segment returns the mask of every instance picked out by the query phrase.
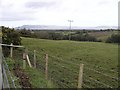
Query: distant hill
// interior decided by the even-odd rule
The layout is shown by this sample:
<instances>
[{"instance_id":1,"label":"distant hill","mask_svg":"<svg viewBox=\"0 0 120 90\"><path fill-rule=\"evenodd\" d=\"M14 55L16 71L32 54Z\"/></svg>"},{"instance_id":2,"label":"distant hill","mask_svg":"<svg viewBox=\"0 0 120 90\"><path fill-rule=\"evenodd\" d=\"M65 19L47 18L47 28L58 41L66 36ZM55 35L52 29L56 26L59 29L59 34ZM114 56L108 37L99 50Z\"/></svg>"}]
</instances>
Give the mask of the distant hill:
<instances>
[{"instance_id":1,"label":"distant hill","mask_svg":"<svg viewBox=\"0 0 120 90\"><path fill-rule=\"evenodd\" d=\"M69 27L70 26L63 26L49 25L25 25L21 26L15 28L17 29L25 29L23 28L27 29L38 30L44 30L42 29L47 30L52 30L50 29L54 30L58 30L62 29L60 30L64 29L62 30L67 29L68 31ZM92 29L96 30L105 29L116 29L119 27L115 26L104 26L90 27L82 27L76 26L72 26L72 29Z\"/></svg>"}]
</instances>

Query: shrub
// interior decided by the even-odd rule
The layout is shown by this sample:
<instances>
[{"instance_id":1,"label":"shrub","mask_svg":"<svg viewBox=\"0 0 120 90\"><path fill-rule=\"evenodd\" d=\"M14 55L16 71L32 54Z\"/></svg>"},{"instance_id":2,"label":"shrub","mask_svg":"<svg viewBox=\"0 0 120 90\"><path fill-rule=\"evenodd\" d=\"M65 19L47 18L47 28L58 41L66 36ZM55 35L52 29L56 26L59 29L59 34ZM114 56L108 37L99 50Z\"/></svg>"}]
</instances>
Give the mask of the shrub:
<instances>
[{"instance_id":1,"label":"shrub","mask_svg":"<svg viewBox=\"0 0 120 90\"><path fill-rule=\"evenodd\" d=\"M106 43L120 43L120 34L112 34L110 38L109 36L106 41Z\"/></svg>"},{"instance_id":2,"label":"shrub","mask_svg":"<svg viewBox=\"0 0 120 90\"><path fill-rule=\"evenodd\" d=\"M16 31L13 29L2 26L1 29L2 27L2 43L5 44L9 44L9 46L12 42L14 45L21 45L21 41L20 34ZM5 47L3 46L2 48L4 56L8 56L9 51L10 47Z\"/></svg>"}]
</instances>

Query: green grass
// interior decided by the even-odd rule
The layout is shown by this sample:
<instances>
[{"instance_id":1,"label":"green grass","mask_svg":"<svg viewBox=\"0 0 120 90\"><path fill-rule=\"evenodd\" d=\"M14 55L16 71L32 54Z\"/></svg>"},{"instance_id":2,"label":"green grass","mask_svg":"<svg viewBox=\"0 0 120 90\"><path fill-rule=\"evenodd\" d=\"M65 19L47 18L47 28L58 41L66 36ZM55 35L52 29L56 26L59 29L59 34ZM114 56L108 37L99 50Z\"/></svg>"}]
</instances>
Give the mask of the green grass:
<instances>
[{"instance_id":1,"label":"green grass","mask_svg":"<svg viewBox=\"0 0 120 90\"><path fill-rule=\"evenodd\" d=\"M16 77L14 74L13 69L15 63L14 60L10 58L6 58L6 62L10 71L10 73L8 72L8 70L6 69L6 65L5 64L6 74L7 74L8 80L9 81L10 88L14 88L13 83L12 83L12 80L14 80L14 83L16 88L21 88L21 85L19 84L19 78ZM11 73L11 74L10 74Z\"/></svg>"},{"instance_id":2,"label":"green grass","mask_svg":"<svg viewBox=\"0 0 120 90\"><path fill-rule=\"evenodd\" d=\"M55 84L54 86L53 84L50 80L46 80L44 75L45 74L41 72L41 71L34 68L31 68L27 66L27 69L26 67L25 71L28 75L30 79L30 83L31 83L33 88L55 88Z\"/></svg>"},{"instance_id":3,"label":"green grass","mask_svg":"<svg viewBox=\"0 0 120 90\"><path fill-rule=\"evenodd\" d=\"M48 74L50 82L48 85L50 85L50 87L72 87L76 88L77 86L78 78L79 64L82 63L84 64L83 87L104 87L106 88L108 86L99 83L95 83L94 79L95 80L99 80L98 81L108 85L112 87L117 87L118 85L118 81L111 78L112 77L118 78L117 73L116 73L118 70L118 45L114 44L101 43L97 42L85 42L67 41L63 40L59 41L47 40L42 39L22 38L22 44L26 47L28 48L31 61L32 63L33 61L33 50L37 50L37 69L32 69L29 71L28 69L28 72L31 78L31 82L34 88L35 87L47 87L44 83L47 81L43 82L45 80L44 77L44 71L41 67L45 68L45 53L48 53L49 55L48 72L49 70ZM94 71L98 71L102 73L102 74L96 72ZM89 79L92 77L94 80ZM89 70L89 69L93 69L94 70ZM57 85L54 84L56 83Z\"/></svg>"}]
</instances>

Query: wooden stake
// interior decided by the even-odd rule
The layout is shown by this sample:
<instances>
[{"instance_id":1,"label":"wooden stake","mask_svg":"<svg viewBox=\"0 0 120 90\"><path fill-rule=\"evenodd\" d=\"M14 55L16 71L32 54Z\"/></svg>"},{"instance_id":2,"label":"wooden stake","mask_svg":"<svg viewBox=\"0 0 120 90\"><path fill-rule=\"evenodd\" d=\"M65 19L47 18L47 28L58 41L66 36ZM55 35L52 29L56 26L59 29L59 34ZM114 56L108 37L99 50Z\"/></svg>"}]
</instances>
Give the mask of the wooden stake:
<instances>
[{"instance_id":1,"label":"wooden stake","mask_svg":"<svg viewBox=\"0 0 120 90\"><path fill-rule=\"evenodd\" d=\"M23 69L27 68L26 67L26 60L23 60Z\"/></svg>"},{"instance_id":2,"label":"wooden stake","mask_svg":"<svg viewBox=\"0 0 120 90\"><path fill-rule=\"evenodd\" d=\"M78 81L78 88L82 88L83 75L83 68L84 64L80 64L80 68Z\"/></svg>"},{"instance_id":3,"label":"wooden stake","mask_svg":"<svg viewBox=\"0 0 120 90\"><path fill-rule=\"evenodd\" d=\"M23 60L27 59L26 58L26 53L23 53Z\"/></svg>"},{"instance_id":4,"label":"wooden stake","mask_svg":"<svg viewBox=\"0 0 120 90\"><path fill-rule=\"evenodd\" d=\"M32 66L30 62L30 60L28 54L28 49L26 47L25 52L26 58L28 63L31 68Z\"/></svg>"},{"instance_id":5,"label":"wooden stake","mask_svg":"<svg viewBox=\"0 0 120 90\"><path fill-rule=\"evenodd\" d=\"M10 52L10 56L12 59L13 55L13 43L11 43Z\"/></svg>"},{"instance_id":6,"label":"wooden stake","mask_svg":"<svg viewBox=\"0 0 120 90\"><path fill-rule=\"evenodd\" d=\"M34 66L36 69L36 50L34 50Z\"/></svg>"},{"instance_id":7,"label":"wooden stake","mask_svg":"<svg viewBox=\"0 0 120 90\"><path fill-rule=\"evenodd\" d=\"M32 66L30 62L29 57L30 56L26 55L27 60L30 67L32 67Z\"/></svg>"},{"instance_id":8,"label":"wooden stake","mask_svg":"<svg viewBox=\"0 0 120 90\"><path fill-rule=\"evenodd\" d=\"M25 52L25 54L28 55L28 49L26 47Z\"/></svg>"},{"instance_id":9,"label":"wooden stake","mask_svg":"<svg viewBox=\"0 0 120 90\"><path fill-rule=\"evenodd\" d=\"M45 78L48 79L48 54L46 54L46 59L45 57L46 63L45 74Z\"/></svg>"}]
</instances>

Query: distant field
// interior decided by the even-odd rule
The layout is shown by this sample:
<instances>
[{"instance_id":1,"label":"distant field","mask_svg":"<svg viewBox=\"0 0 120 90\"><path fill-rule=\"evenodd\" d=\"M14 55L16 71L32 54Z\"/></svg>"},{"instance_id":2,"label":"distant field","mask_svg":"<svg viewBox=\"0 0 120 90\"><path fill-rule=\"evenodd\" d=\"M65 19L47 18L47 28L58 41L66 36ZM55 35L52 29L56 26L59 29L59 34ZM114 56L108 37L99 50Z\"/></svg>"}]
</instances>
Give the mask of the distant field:
<instances>
[{"instance_id":1,"label":"distant field","mask_svg":"<svg viewBox=\"0 0 120 90\"><path fill-rule=\"evenodd\" d=\"M37 69L31 71L31 69L27 68L26 71L28 73L33 87L43 87L41 86L42 84L44 88L45 86L44 84L45 82L43 78L44 78L45 58L45 54L48 53L49 55L48 72L49 70L48 76L50 81L49 84L50 87L72 87L76 88L77 87L78 77L79 68L79 64L82 63L84 64L83 85L84 88L107 88L111 87L115 88L118 87L118 45L116 44L111 44L95 42L82 42L62 40L58 41L52 40L36 39L28 38L22 38L22 44L28 48L31 62L33 62L33 50L36 50L37 52ZM41 76L40 72L41 73L43 74ZM39 84L37 83L38 81L39 83Z\"/></svg>"}]
</instances>

